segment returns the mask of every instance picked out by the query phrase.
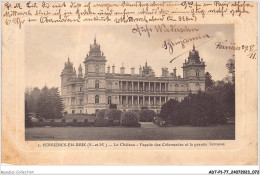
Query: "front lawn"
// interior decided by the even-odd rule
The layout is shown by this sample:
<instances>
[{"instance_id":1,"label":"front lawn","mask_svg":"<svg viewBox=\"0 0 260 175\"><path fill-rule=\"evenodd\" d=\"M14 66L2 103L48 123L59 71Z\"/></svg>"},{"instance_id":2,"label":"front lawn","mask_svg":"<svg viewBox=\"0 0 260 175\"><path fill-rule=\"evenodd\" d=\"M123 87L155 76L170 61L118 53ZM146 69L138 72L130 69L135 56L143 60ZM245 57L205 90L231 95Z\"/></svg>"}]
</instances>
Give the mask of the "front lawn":
<instances>
[{"instance_id":1,"label":"front lawn","mask_svg":"<svg viewBox=\"0 0 260 175\"><path fill-rule=\"evenodd\" d=\"M235 125L221 125L219 126L200 127L180 126L175 127L155 128L143 128L113 127L44 127L26 128L25 132L25 136L26 140L235 140Z\"/></svg>"}]
</instances>

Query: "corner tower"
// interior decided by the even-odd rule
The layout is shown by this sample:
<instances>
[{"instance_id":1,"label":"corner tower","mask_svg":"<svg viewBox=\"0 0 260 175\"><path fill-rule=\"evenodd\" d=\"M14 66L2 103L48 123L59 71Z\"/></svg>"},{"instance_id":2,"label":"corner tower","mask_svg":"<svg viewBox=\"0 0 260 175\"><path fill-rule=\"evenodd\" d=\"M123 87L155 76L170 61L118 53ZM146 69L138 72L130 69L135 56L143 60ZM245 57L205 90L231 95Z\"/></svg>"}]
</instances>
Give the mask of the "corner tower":
<instances>
[{"instance_id":1,"label":"corner tower","mask_svg":"<svg viewBox=\"0 0 260 175\"><path fill-rule=\"evenodd\" d=\"M193 49L189 53L188 61L185 60L185 63L183 63L183 77L186 81L188 85L188 91L190 91L194 93L198 92L199 90L204 91L205 91L205 62L200 58L199 53L196 49L195 51L195 47L193 44Z\"/></svg>"},{"instance_id":2,"label":"corner tower","mask_svg":"<svg viewBox=\"0 0 260 175\"><path fill-rule=\"evenodd\" d=\"M84 62L85 66L85 74L84 78L85 84L85 100L86 102L84 107L87 114L88 113L95 113L98 111L97 110L106 108L106 96L105 92L106 86L105 72L106 62L107 61L105 56L103 52L101 52L100 46L96 41L96 36L94 39L94 43L90 44L90 48L89 52L86 57Z\"/></svg>"},{"instance_id":3,"label":"corner tower","mask_svg":"<svg viewBox=\"0 0 260 175\"><path fill-rule=\"evenodd\" d=\"M66 62L65 63L64 69L63 70L60 76L61 76L61 93L62 97L68 90L68 86L67 85L70 79L75 78L76 78L77 74L76 76L75 68L73 68L73 64L74 63L70 62L70 60L68 56L68 61Z\"/></svg>"}]
</instances>

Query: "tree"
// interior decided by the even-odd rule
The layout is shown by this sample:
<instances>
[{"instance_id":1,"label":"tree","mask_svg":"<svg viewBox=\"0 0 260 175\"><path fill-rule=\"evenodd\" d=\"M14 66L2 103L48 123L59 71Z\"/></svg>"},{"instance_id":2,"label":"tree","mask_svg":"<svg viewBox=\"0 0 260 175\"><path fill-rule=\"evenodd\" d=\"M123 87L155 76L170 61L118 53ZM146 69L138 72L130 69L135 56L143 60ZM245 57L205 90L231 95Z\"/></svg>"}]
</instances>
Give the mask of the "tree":
<instances>
[{"instance_id":1,"label":"tree","mask_svg":"<svg viewBox=\"0 0 260 175\"><path fill-rule=\"evenodd\" d=\"M27 102L26 100L25 102L25 126L26 128L31 127L32 127L32 121L29 115L28 107Z\"/></svg>"},{"instance_id":2,"label":"tree","mask_svg":"<svg viewBox=\"0 0 260 175\"><path fill-rule=\"evenodd\" d=\"M139 119L140 122L153 122L156 116L156 113L152 110L147 109L143 109L142 111L141 109L139 116L140 116Z\"/></svg>"},{"instance_id":3,"label":"tree","mask_svg":"<svg viewBox=\"0 0 260 175\"><path fill-rule=\"evenodd\" d=\"M41 94L38 100L38 107L36 113L37 117L50 118L52 118L51 114L52 115L50 107L51 106L50 103L51 103L50 98L50 94L49 94L47 86L46 86L41 90Z\"/></svg>"},{"instance_id":4,"label":"tree","mask_svg":"<svg viewBox=\"0 0 260 175\"><path fill-rule=\"evenodd\" d=\"M139 127L140 125L138 121L138 116L135 112L129 111L122 113L120 120L120 124L123 126L132 127Z\"/></svg>"},{"instance_id":5,"label":"tree","mask_svg":"<svg viewBox=\"0 0 260 175\"><path fill-rule=\"evenodd\" d=\"M212 86L214 84L214 80L213 82L212 77L210 73L208 72L206 72L205 77L205 89L207 89L207 88Z\"/></svg>"},{"instance_id":6,"label":"tree","mask_svg":"<svg viewBox=\"0 0 260 175\"><path fill-rule=\"evenodd\" d=\"M42 117L48 119L60 118L62 117L62 113L64 109L64 105L62 99L59 94L58 88L54 88L48 89L46 85L41 91L41 94L38 100L38 107L36 113L38 117Z\"/></svg>"},{"instance_id":7,"label":"tree","mask_svg":"<svg viewBox=\"0 0 260 175\"><path fill-rule=\"evenodd\" d=\"M38 100L41 93L40 89L36 87L32 89L30 88L26 88L25 97L26 102L27 100L27 105L29 113L36 113L36 111L38 107L37 104L38 106Z\"/></svg>"},{"instance_id":8,"label":"tree","mask_svg":"<svg viewBox=\"0 0 260 175\"><path fill-rule=\"evenodd\" d=\"M235 115L235 85L231 82L227 82L223 80L219 81L217 81L213 86L207 89L206 93L213 97L215 99L216 107L216 119L218 123L223 123L226 119L227 118L234 117Z\"/></svg>"},{"instance_id":9,"label":"tree","mask_svg":"<svg viewBox=\"0 0 260 175\"><path fill-rule=\"evenodd\" d=\"M231 74L232 83L235 84L235 60L236 59L232 58L231 59L230 58L226 64L226 68L228 69L228 73Z\"/></svg>"},{"instance_id":10,"label":"tree","mask_svg":"<svg viewBox=\"0 0 260 175\"><path fill-rule=\"evenodd\" d=\"M212 96L204 92L199 91L197 94L191 94L191 93L180 102L173 100L168 101L165 105L162 106L161 111L161 117L165 120L171 121L172 124L177 125L185 125L202 126L206 126L210 124L213 124L220 123L220 121L224 121L223 119L223 115L217 115L218 113L216 112L217 108L216 109L217 104L215 98Z\"/></svg>"},{"instance_id":11,"label":"tree","mask_svg":"<svg viewBox=\"0 0 260 175\"><path fill-rule=\"evenodd\" d=\"M177 116L174 115L174 112L176 108L176 106L178 103L178 101L173 99L170 99L169 101L162 105L161 109L161 113L160 114L162 119L167 120L169 120L174 121Z\"/></svg>"}]
</instances>

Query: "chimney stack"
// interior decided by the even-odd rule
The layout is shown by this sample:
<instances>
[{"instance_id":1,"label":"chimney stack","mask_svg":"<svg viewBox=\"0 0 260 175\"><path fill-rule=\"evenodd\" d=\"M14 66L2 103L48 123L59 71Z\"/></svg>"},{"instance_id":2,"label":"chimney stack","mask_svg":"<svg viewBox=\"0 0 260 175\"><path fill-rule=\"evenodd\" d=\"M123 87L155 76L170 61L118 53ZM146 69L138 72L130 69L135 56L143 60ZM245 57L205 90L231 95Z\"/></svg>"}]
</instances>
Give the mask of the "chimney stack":
<instances>
[{"instance_id":1,"label":"chimney stack","mask_svg":"<svg viewBox=\"0 0 260 175\"><path fill-rule=\"evenodd\" d=\"M115 74L115 67L113 63L112 69L112 73Z\"/></svg>"},{"instance_id":2,"label":"chimney stack","mask_svg":"<svg viewBox=\"0 0 260 175\"><path fill-rule=\"evenodd\" d=\"M107 73L110 73L110 66L108 66L107 69Z\"/></svg>"},{"instance_id":3,"label":"chimney stack","mask_svg":"<svg viewBox=\"0 0 260 175\"><path fill-rule=\"evenodd\" d=\"M173 77L176 77L176 66L173 70Z\"/></svg>"},{"instance_id":4,"label":"chimney stack","mask_svg":"<svg viewBox=\"0 0 260 175\"><path fill-rule=\"evenodd\" d=\"M120 69L120 74L125 74L125 68L123 63L122 62L122 67Z\"/></svg>"},{"instance_id":5,"label":"chimney stack","mask_svg":"<svg viewBox=\"0 0 260 175\"><path fill-rule=\"evenodd\" d=\"M133 66L131 69L131 75L134 75L135 73L135 68Z\"/></svg>"}]
</instances>

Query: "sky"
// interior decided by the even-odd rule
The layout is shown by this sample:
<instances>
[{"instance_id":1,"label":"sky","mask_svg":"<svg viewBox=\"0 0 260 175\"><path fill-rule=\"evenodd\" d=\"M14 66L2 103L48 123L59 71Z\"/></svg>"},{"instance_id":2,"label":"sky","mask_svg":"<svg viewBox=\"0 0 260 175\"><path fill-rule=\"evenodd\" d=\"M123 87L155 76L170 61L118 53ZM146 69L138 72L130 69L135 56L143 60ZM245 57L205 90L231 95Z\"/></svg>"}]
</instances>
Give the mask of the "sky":
<instances>
[{"instance_id":1,"label":"sky","mask_svg":"<svg viewBox=\"0 0 260 175\"><path fill-rule=\"evenodd\" d=\"M84 60L89 50L90 45L94 42L95 35L97 42L101 47L101 51L105 54L107 61L106 66L115 64L116 74L124 63L126 73L131 73L131 67L135 67L135 73L138 73L138 68L147 61L148 65L154 70L156 76L161 76L161 67L168 67L170 73L176 66L177 70L177 74L182 76L182 65L188 57L188 51L192 49L193 42L186 43L184 48L179 45L175 46L172 55L169 51L162 48L163 42L166 40L177 41L181 38L189 38L194 36L207 34L215 38L211 40L207 38L195 41L194 43L196 48L199 52L200 57L205 61L206 66L205 71L209 71L212 76L213 80L222 80L228 73L225 66L229 58L231 58L235 51L229 50L220 50L216 49L216 42L227 41L228 44L234 42L234 25L208 25L177 25L178 28L186 26L190 28L199 28L198 32L183 33L171 32L157 33L153 30L150 37L144 32L141 37L138 33L132 33L132 29L137 27L134 25L65 25L26 26L25 31L25 83L26 87L37 87L42 88L45 84L49 87L60 87L61 82L60 75L68 58L69 57L77 71L80 63L85 73ZM184 54L176 58L171 64L169 60L181 54ZM154 29L152 25L148 25Z\"/></svg>"}]
</instances>

